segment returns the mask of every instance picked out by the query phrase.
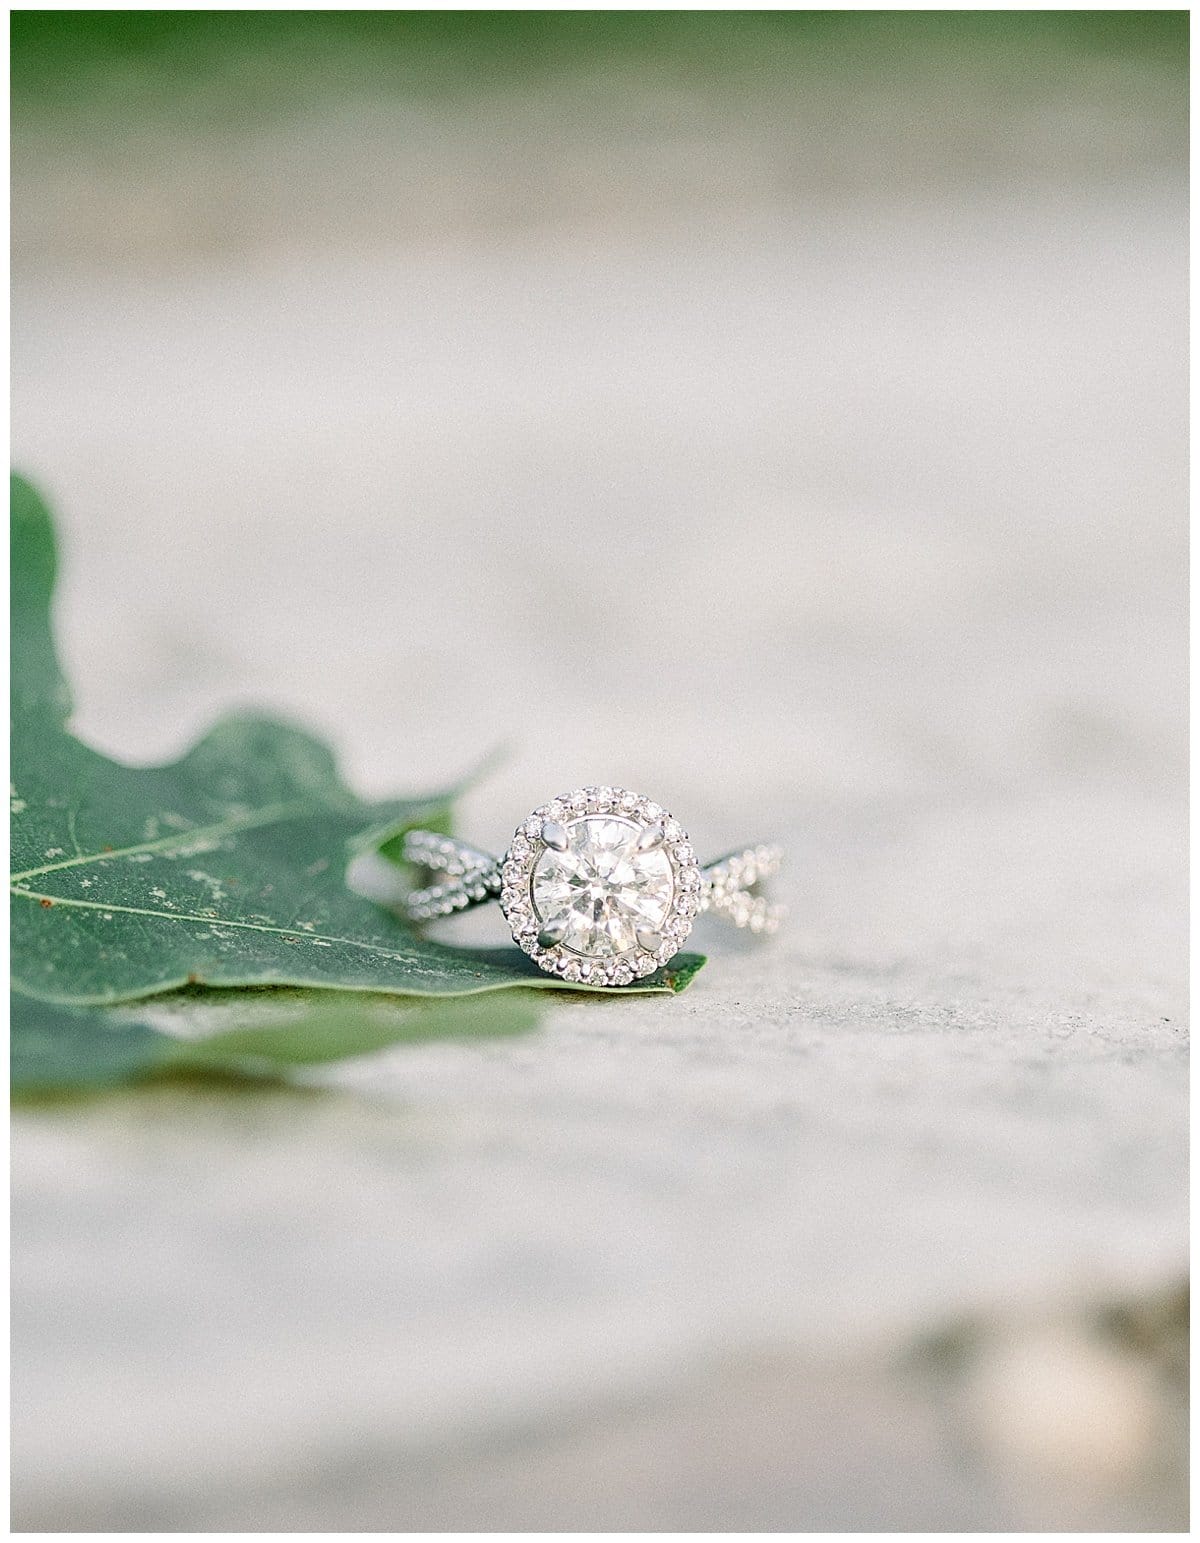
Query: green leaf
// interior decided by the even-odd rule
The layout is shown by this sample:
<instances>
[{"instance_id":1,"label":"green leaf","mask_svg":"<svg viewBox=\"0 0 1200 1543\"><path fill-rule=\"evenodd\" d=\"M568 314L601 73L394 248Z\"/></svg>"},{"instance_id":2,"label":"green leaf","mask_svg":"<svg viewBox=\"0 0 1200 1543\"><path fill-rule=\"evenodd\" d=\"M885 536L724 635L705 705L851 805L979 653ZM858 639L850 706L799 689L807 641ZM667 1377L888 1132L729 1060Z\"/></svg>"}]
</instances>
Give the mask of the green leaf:
<instances>
[{"instance_id":1,"label":"green leaf","mask_svg":"<svg viewBox=\"0 0 1200 1543\"><path fill-rule=\"evenodd\" d=\"M348 855L395 839L396 832L416 823L445 827L454 791L376 803L363 802L341 782L329 749L296 727L265 718L235 717L222 721L177 763L148 769L118 764L81 743L66 730L71 698L57 660L49 618L57 557L49 514L35 491L21 478L12 479L12 974L17 989L49 1001L94 1005L129 1000L192 984L219 987L279 985L423 995L465 994L515 986L586 990L540 972L519 950L461 950L434 943L345 885ZM702 960L682 955L668 969L624 990L681 990Z\"/></svg>"},{"instance_id":2,"label":"green leaf","mask_svg":"<svg viewBox=\"0 0 1200 1543\"><path fill-rule=\"evenodd\" d=\"M245 991L233 993L179 993L130 1008L72 1008L14 994L11 1004L11 1086L15 1095L107 1088L171 1074L230 1076L262 1081L284 1079L297 1068L368 1054L395 1044L447 1037L474 1037L522 1033L533 1027L537 1014L531 998L516 993L481 998L404 1000L335 993ZM158 1027L152 1020L183 1023L191 1032L206 1019L209 1032L201 1038L181 1038ZM233 1020L235 1028L218 1026Z\"/></svg>"}]
</instances>

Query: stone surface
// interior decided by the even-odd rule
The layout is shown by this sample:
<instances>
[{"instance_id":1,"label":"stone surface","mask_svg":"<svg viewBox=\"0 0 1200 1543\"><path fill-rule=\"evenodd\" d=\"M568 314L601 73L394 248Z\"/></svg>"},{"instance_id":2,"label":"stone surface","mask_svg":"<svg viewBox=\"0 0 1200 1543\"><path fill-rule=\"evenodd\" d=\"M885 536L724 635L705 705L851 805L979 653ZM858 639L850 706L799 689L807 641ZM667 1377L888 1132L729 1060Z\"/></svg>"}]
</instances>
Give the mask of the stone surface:
<instances>
[{"instance_id":1,"label":"stone surface","mask_svg":"<svg viewBox=\"0 0 1200 1543\"><path fill-rule=\"evenodd\" d=\"M1152 76L1092 63L1048 86L888 88L832 78L761 100L580 91L453 106L361 102L180 145L169 133L24 143L15 207L13 451L61 507L67 555L59 615L83 732L112 752L161 758L233 702L274 702L334 737L366 792L436 785L503 741L511 758L464 802L462 833L492 848L547 790L603 780L649 790L683 818L702 858L761 837L786 843L789 929L764 947L702 919L692 939L713 961L678 1000L558 1002L528 1040L409 1048L332 1073L304 1095L164 1090L19 1110L13 1127L14 1501L16 1525L75 1528L529 1525L935 1527L1179 1524L1180 1470L1139 1462L1147 1432L1181 1431L1180 1399L1151 1308L1185 1270L1185 169L1175 110ZM1078 1420L1013 1419L1046 1364L1067 1368ZM505 940L494 907L446 935ZM622 581L596 602L597 530ZM554 532L554 584L531 552L529 531ZM1027 1466L1050 1440L1058 1476ZM1128 1422L1105 1447L1105 1408Z\"/></svg>"}]
</instances>

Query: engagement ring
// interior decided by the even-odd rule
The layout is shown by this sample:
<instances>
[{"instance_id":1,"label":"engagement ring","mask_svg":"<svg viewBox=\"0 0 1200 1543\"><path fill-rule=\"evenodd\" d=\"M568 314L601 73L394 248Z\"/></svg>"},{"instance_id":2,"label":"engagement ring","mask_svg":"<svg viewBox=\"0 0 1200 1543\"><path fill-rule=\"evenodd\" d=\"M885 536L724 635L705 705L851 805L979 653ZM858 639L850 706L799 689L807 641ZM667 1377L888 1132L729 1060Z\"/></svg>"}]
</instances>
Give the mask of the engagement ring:
<instances>
[{"instance_id":1,"label":"engagement ring","mask_svg":"<svg viewBox=\"0 0 1200 1543\"><path fill-rule=\"evenodd\" d=\"M502 860L459 840L428 831L410 830L404 838L404 859L439 879L409 893L403 902L410 922L425 922L497 898L516 942L542 969L571 981L617 986L651 973L677 954L702 911L757 933L775 932L784 911L757 892L758 885L780 869L781 851L772 845L752 846L701 866L681 825L661 806L628 790L589 787L540 805L518 828Z\"/></svg>"}]
</instances>

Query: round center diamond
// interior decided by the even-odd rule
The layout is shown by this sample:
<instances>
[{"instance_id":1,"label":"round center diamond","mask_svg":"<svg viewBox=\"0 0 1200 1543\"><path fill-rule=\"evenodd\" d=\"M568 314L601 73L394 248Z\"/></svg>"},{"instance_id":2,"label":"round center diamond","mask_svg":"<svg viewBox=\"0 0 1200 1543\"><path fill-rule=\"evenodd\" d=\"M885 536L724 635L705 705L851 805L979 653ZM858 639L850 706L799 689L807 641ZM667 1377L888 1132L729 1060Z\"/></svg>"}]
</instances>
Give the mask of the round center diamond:
<instances>
[{"instance_id":1,"label":"round center diamond","mask_svg":"<svg viewBox=\"0 0 1200 1543\"><path fill-rule=\"evenodd\" d=\"M670 914L674 888L672 865L662 846L639 852L637 844L645 828L627 819L605 815L589 815L564 824L567 846L562 852L548 847L537 862L532 875L531 897L538 919L547 930L560 935L563 946L585 957L604 957L632 951L638 946L637 932L658 933Z\"/></svg>"}]
</instances>

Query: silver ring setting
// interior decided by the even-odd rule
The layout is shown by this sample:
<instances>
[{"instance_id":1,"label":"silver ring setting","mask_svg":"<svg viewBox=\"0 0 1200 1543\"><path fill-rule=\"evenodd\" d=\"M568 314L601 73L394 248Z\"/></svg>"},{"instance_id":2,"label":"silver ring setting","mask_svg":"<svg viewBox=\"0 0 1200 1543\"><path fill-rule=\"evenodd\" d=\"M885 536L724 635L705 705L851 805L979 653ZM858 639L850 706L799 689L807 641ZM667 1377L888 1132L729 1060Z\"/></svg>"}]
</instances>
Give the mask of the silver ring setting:
<instances>
[{"instance_id":1,"label":"silver ring setting","mask_svg":"<svg viewBox=\"0 0 1200 1543\"><path fill-rule=\"evenodd\" d=\"M748 848L701 866L682 825L662 806L625 788L585 787L539 806L518 826L502 860L437 832L409 831L404 840L404 857L440 880L410 893L404 903L409 921L424 922L497 897L515 942L543 970L574 982L621 987L667 964L685 943L700 912L708 911L759 934L776 931L783 909L756 892L760 883L778 871L782 854L774 845Z\"/></svg>"}]
</instances>

